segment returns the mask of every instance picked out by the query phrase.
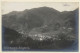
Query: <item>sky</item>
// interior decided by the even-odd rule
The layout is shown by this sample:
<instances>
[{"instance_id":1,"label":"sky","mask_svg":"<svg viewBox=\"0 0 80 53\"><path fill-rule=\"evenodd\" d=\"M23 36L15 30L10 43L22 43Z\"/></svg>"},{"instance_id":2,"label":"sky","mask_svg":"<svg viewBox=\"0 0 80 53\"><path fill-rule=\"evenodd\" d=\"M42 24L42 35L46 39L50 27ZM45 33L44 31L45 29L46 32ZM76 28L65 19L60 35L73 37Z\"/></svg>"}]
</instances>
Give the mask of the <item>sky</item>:
<instances>
[{"instance_id":1,"label":"sky","mask_svg":"<svg viewBox=\"0 0 80 53\"><path fill-rule=\"evenodd\" d=\"M3 2L2 5L2 14L6 14L12 11L24 11L26 9L30 9L34 8L43 7L44 6L53 8L61 12L64 11L72 11L78 8L79 6L77 5L80 5L76 2Z\"/></svg>"}]
</instances>

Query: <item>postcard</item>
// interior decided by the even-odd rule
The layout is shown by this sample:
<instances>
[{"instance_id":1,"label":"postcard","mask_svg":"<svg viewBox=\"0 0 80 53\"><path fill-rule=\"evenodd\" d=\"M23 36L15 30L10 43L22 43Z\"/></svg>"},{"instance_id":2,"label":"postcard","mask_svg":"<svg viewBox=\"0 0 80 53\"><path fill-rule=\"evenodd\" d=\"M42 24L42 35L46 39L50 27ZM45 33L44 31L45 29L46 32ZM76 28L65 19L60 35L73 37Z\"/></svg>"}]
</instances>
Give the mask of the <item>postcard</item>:
<instances>
[{"instance_id":1,"label":"postcard","mask_svg":"<svg viewBox=\"0 0 80 53\"><path fill-rule=\"evenodd\" d=\"M19 52L17 51L23 52L21 51L30 52L78 52L79 50L79 2L4 2L3 0L1 7L2 5L1 9L2 23L2 36L1 34L2 42L1 40L2 48L2 52L3 52L7 51L6 52L12 51Z\"/></svg>"}]
</instances>

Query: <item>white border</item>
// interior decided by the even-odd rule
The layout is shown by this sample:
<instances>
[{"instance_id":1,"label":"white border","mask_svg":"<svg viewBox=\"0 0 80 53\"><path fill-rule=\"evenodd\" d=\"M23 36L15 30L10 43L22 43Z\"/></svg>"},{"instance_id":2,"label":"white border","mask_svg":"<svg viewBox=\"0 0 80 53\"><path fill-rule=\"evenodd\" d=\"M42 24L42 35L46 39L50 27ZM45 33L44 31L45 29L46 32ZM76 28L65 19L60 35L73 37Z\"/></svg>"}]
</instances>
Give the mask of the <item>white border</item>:
<instances>
[{"instance_id":1,"label":"white border","mask_svg":"<svg viewBox=\"0 0 80 53\"><path fill-rule=\"evenodd\" d=\"M2 37L1 39L2 35L1 37L2 33L1 35L2 31L1 28L2 30L1 25L2 25L1 21L2 23L1 14L1 2L78 2L80 1L78 0L1 0L3 1L0 0L0 21L1 19L0 24L0 53L79 53L77 52L40 52L34 51L36 52L32 51L11 51L13 52L9 51L2 52L2 47L1 49L2 45L1 47L2 43ZM79 5L80 6L80 4L80 3L79 4ZM78 17L80 18L80 16ZM79 10L80 8L79 7ZM79 12L80 14L80 11ZM79 21L79 23L80 23L80 22ZM79 26L80 26L80 25L79 24ZM80 30L80 29L79 28L79 30ZM79 38L80 38L80 37L79 36ZM79 41L79 43L80 43L80 42ZM80 46L79 47L80 49ZM80 19L79 19L79 20L80 20Z\"/></svg>"}]
</instances>

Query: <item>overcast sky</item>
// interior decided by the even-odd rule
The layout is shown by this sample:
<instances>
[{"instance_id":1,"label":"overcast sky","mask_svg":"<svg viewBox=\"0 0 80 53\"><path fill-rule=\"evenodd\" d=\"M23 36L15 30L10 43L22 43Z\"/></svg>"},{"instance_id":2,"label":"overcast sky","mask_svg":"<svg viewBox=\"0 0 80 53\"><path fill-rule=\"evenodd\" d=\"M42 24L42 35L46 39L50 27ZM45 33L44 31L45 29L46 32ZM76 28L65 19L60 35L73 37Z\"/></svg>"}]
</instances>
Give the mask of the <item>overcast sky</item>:
<instances>
[{"instance_id":1,"label":"overcast sky","mask_svg":"<svg viewBox=\"0 0 80 53\"><path fill-rule=\"evenodd\" d=\"M54 8L55 9L61 12L64 11L71 11L76 9L77 7L78 9L78 3L76 2L77 3L73 2L74 3L68 2L70 3L66 2L65 3L61 2L3 2L2 5L2 14L4 14L8 13L12 11L22 11L26 9L36 8L45 6Z\"/></svg>"}]
</instances>

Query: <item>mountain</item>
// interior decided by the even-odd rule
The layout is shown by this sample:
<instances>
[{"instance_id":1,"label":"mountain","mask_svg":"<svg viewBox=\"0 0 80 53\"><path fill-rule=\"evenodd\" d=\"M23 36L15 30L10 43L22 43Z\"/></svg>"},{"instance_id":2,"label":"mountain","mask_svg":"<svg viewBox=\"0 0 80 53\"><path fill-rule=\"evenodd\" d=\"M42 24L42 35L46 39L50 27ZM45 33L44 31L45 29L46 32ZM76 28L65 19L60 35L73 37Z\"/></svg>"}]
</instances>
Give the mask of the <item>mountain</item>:
<instances>
[{"instance_id":1,"label":"mountain","mask_svg":"<svg viewBox=\"0 0 80 53\"><path fill-rule=\"evenodd\" d=\"M64 30L60 28L65 28L63 27L68 28L73 27L71 28L75 29L75 11L77 10L71 11L67 12L69 11L60 12L52 8L48 7L42 7L38 8L35 8L28 10L27 9L23 11L20 12L16 11L11 12L2 16L2 25L8 28L13 29L18 32L26 36L31 32L35 33L34 32L33 28L34 30L35 28L35 32L46 33L46 32L50 32L55 33L56 32L57 33L61 33L59 32Z\"/></svg>"}]
</instances>

